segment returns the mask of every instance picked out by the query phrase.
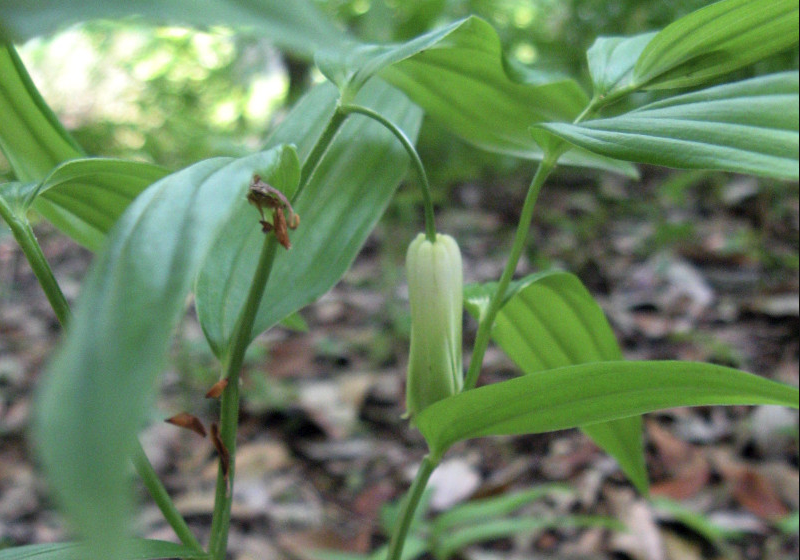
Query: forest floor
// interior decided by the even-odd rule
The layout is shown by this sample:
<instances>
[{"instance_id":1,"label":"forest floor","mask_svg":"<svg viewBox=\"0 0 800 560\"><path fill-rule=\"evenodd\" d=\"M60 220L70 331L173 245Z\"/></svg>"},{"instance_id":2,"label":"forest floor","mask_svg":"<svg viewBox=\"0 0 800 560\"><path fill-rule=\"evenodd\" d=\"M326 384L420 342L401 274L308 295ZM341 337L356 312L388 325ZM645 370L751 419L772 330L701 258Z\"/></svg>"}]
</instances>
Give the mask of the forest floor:
<instances>
[{"instance_id":1,"label":"forest floor","mask_svg":"<svg viewBox=\"0 0 800 560\"><path fill-rule=\"evenodd\" d=\"M246 358L230 549L232 560L311 559L316 548L364 554L386 542L381 516L406 490L425 451L423 439L402 418L408 330L407 298L402 267L406 247L419 225L418 209L405 196L390 209L341 283L301 314L310 328L305 332L275 328L258 339ZM511 517L521 526L511 536L491 538L455 549L451 558L476 559L787 560L798 556L798 413L780 407L737 407L669 410L645 416L647 461L652 484L652 500L637 495L611 459L578 430L537 435L474 440L454 446L434 476L427 521L414 534L424 541L437 526L454 536L460 528L439 515L478 500L500 500L480 523ZM762 184L751 178L705 173L664 174L647 168L641 184L608 176L593 182L574 172L555 177L541 194L529 248L516 272L520 275L556 266L576 273L601 303L629 359L680 359L722 363L797 386L800 324L798 308L798 185ZM69 537L48 493L27 437L36 385L59 337L59 326L12 236L0 232L0 547L62 540ZM218 460L210 442L161 420L184 410L196 415L207 425L217 419L216 403L203 397L220 374L191 310L177 333L170 367L162 374L159 396L141 440L155 468L202 542L208 537ZM497 184L461 184L449 190L438 216L439 229L457 237L463 251L467 283L499 278L523 195L524 179ZM70 301L76 297L91 255L42 224L37 230L46 255ZM148 538L175 539L142 487L137 486L142 501L137 531ZM490 346L480 383L489 383L518 375L514 364ZM541 489L508 514L503 514L501 497ZM467 318L465 350L469 350L476 324ZM537 528L526 519L550 520Z\"/></svg>"}]
</instances>

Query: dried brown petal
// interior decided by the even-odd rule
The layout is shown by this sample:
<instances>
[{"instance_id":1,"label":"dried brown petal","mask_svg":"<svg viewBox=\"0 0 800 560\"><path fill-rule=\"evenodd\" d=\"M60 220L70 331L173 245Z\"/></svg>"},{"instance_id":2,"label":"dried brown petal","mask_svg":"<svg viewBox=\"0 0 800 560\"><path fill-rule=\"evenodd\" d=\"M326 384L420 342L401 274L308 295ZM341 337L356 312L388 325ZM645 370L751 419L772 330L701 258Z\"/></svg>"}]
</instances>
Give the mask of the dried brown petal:
<instances>
[{"instance_id":1,"label":"dried brown petal","mask_svg":"<svg viewBox=\"0 0 800 560\"><path fill-rule=\"evenodd\" d=\"M206 430L201 421L195 416L185 412L182 412L164 421L179 427L193 431L202 437L206 437Z\"/></svg>"},{"instance_id":2,"label":"dried brown petal","mask_svg":"<svg viewBox=\"0 0 800 560\"><path fill-rule=\"evenodd\" d=\"M215 399L219 398L228 384L227 378L223 378L217 382L209 389L205 395L206 398L211 398Z\"/></svg>"},{"instance_id":3,"label":"dried brown petal","mask_svg":"<svg viewBox=\"0 0 800 560\"><path fill-rule=\"evenodd\" d=\"M288 235L288 228L285 216L281 208L276 208L273 212L273 225L276 237L281 245L283 245L287 250L291 248L291 244Z\"/></svg>"},{"instance_id":4,"label":"dried brown petal","mask_svg":"<svg viewBox=\"0 0 800 560\"><path fill-rule=\"evenodd\" d=\"M212 423L210 427L210 438L220 458L220 463L224 478L227 483L228 479L230 466L230 456L228 451L221 439L218 425L216 423Z\"/></svg>"}]
</instances>

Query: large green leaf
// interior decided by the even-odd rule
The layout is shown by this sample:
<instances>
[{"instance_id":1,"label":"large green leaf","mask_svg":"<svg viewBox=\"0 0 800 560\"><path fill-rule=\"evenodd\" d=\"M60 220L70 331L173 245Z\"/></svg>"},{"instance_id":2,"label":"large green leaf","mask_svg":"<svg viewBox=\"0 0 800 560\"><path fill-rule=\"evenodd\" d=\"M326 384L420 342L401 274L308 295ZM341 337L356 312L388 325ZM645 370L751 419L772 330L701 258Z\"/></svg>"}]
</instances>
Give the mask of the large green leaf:
<instances>
[{"instance_id":1,"label":"large green leaf","mask_svg":"<svg viewBox=\"0 0 800 560\"><path fill-rule=\"evenodd\" d=\"M132 201L147 187L168 173L167 169L148 163L113 159L93 158L72 160L60 165L53 170L34 193L33 207L47 218L63 232L90 249L97 250L105 239L106 234Z\"/></svg>"},{"instance_id":2,"label":"large green leaf","mask_svg":"<svg viewBox=\"0 0 800 560\"><path fill-rule=\"evenodd\" d=\"M513 435L554 431L628 417L668 408L692 406L772 404L798 408L798 389L738 370L712 364L670 361L621 361L583 364L548 370L467 391L434 403L416 416L416 423L434 454L440 455L456 442L471 438L495 435Z\"/></svg>"},{"instance_id":3,"label":"large green leaf","mask_svg":"<svg viewBox=\"0 0 800 560\"><path fill-rule=\"evenodd\" d=\"M398 141L381 126L363 117L353 116L340 130L317 170L294 204L301 218L301 225L290 234L292 247L289 251L279 250L253 329L256 335L323 294L335 284L350 265L391 199L407 168L407 155ZM198 279L196 297L199 318L212 347L219 356L228 345L238 315L245 300L263 238L254 209L242 202L212 251ZM337 97L336 89L329 84L313 90L300 102L269 141L270 145L294 139L298 144L301 158L305 158L311 146L321 132L334 109ZM357 102L371 107L395 122L414 138L421 119L421 112L399 92L382 82L374 80L361 91Z\"/></svg>"},{"instance_id":4,"label":"large green leaf","mask_svg":"<svg viewBox=\"0 0 800 560\"><path fill-rule=\"evenodd\" d=\"M531 138L527 129L533 123L550 120L572 121L589 102L585 92L573 81L557 75L521 67L510 62L503 53L498 35L488 23L476 17L470 17L404 43L393 45L358 45L345 52L320 54L316 59L327 76L342 89L345 98L376 74L402 90L428 114L465 140L483 149L531 159L541 159L542 151ZM635 176L635 171L630 166L576 150L564 155L561 162L565 164L604 168Z\"/></svg>"},{"instance_id":5,"label":"large green leaf","mask_svg":"<svg viewBox=\"0 0 800 560\"><path fill-rule=\"evenodd\" d=\"M49 543L51 544L30 545L0 550L0 560L85 560L88 553L85 546L78 543ZM209 557L205 552L192 549L180 544L164 541L140 539L132 542L130 552L124 560L152 560L178 557L185 560L201 560Z\"/></svg>"},{"instance_id":6,"label":"large green leaf","mask_svg":"<svg viewBox=\"0 0 800 560\"><path fill-rule=\"evenodd\" d=\"M66 131L42 98L29 76L13 46L0 44L0 128L0 147L19 181L40 181L57 165L66 160L84 156L83 152Z\"/></svg>"},{"instance_id":7,"label":"large green leaf","mask_svg":"<svg viewBox=\"0 0 800 560\"><path fill-rule=\"evenodd\" d=\"M34 3L27 0L0 0L0 41L22 41L38 35L48 34L76 22L97 19L116 19L137 16L156 24L196 26L202 28L217 26L227 26L262 35L279 46L309 59L316 50L341 48L345 40L342 32L334 26L307 0L143 0L127 0L123 2L104 0L38 0Z\"/></svg>"},{"instance_id":8,"label":"large green leaf","mask_svg":"<svg viewBox=\"0 0 800 560\"><path fill-rule=\"evenodd\" d=\"M614 158L687 169L715 169L794 180L798 179L798 73L786 72L724 85L670 98L647 105L617 117L587 121L579 124L549 123L537 126L583 148Z\"/></svg>"},{"instance_id":9,"label":"large green leaf","mask_svg":"<svg viewBox=\"0 0 800 560\"><path fill-rule=\"evenodd\" d=\"M625 88L631 85L633 69L643 50L657 33L651 32L629 37L599 37L587 51L588 65L594 88L594 97L601 97L607 95L612 91Z\"/></svg>"},{"instance_id":10,"label":"large green leaf","mask_svg":"<svg viewBox=\"0 0 800 560\"><path fill-rule=\"evenodd\" d=\"M30 184L16 194L21 198L14 203L21 212L20 219L31 205L66 234L91 249L97 249L111 226L128 205L145 187L166 174L166 170L148 163L103 159L74 159L84 157L81 149L69 135L39 94L12 46L0 46L0 148L8 159L15 174L22 182L42 181L41 185Z\"/></svg>"},{"instance_id":11,"label":"large green leaf","mask_svg":"<svg viewBox=\"0 0 800 560\"><path fill-rule=\"evenodd\" d=\"M497 343L525 374L534 374L549 369L592 362L622 360L622 352L602 310L577 277L569 273L556 271L533 275L512 284L493 326L492 336ZM648 493L648 480L643 448L641 416L633 416L583 427L583 431L619 462L621 468L643 494ZM480 317L482 308L496 290L496 283L468 286L465 290L466 307L475 317Z\"/></svg>"},{"instance_id":12,"label":"large green leaf","mask_svg":"<svg viewBox=\"0 0 800 560\"><path fill-rule=\"evenodd\" d=\"M798 0L723 0L694 12L674 22L659 33L647 46L635 66L633 81L640 87L655 89L686 87L700 84L776 53L787 49L798 42Z\"/></svg>"},{"instance_id":13,"label":"large green leaf","mask_svg":"<svg viewBox=\"0 0 800 560\"><path fill-rule=\"evenodd\" d=\"M85 557L90 560L124 559L123 541L130 523L126 516L132 506L127 464L135 435L145 417L157 374L164 363L172 329L181 315L187 295L202 260L235 207L243 197L254 173L259 174L278 188L291 187L282 181L299 179L299 164L293 148L281 147L237 160L229 158L208 159L156 182L135 199L112 230L103 251L98 255L84 284L73 321L64 342L51 363L36 403L36 439L53 490L79 533L92 547Z\"/></svg>"}]
</instances>

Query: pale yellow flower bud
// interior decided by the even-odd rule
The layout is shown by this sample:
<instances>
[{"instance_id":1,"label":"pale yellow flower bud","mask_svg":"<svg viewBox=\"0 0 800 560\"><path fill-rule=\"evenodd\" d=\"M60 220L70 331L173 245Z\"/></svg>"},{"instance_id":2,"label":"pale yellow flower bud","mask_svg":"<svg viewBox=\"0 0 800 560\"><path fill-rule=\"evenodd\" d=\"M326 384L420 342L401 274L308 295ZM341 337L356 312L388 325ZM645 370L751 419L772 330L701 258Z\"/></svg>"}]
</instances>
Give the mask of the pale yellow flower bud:
<instances>
[{"instance_id":1,"label":"pale yellow flower bud","mask_svg":"<svg viewBox=\"0 0 800 560\"><path fill-rule=\"evenodd\" d=\"M406 264L411 312L411 338L406 393L408 415L412 417L432 403L459 392L463 388L462 354L463 271L460 250L455 240L448 235L437 234L434 244L427 240L424 234L419 234L411 243L407 253Z\"/></svg>"}]
</instances>

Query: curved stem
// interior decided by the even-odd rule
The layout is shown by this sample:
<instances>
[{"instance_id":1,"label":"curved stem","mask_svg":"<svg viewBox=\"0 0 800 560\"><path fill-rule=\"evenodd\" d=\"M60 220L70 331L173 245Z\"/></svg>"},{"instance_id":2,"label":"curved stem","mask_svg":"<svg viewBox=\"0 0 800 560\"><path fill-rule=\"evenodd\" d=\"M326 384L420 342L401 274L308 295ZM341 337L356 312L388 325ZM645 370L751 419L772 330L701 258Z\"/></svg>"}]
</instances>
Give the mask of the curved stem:
<instances>
[{"instance_id":1,"label":"curved stem","mask_svg":"<svg viewBox=\"0 0 800 560\"><path fill-rule=\"evenodd\" d=\"M142 480L148 491L181 542L186 546L200 552L204 550L171 499L166 489L161 482L137 438L132 458L135 469Z\"/></svg>"},{"instance_id":2,"label":"curved stem","mask_svg":"<svg viewBox=\"0 0 800 560\"><path fill-rule=\"evenodd\" d=\"M381 114L369 108L353 104L340 105L339 110L346 114L353 113L358 113L368 117L380 123L396 136L407 152L420 178L424 209L426 237L432 243L436 241L435 217L431 195L431 188L422 162L412 142L400 128Z\"/></svg>"},{"instance_id":3,"label":"curved stem","mask_svg":"<svg viewBox=\"0 0 800 560\"><path fill-rule=\"evenodd\" d=\"M429 455L424 457L413 482L402 504L399 521L395 526L390 541L387 556L387 560L400 560L407 535L418 505L432 473L439 464L439 459L434 459Z\"/></svg>"},{"instance_id":4,"label":"curved stem","mask_svg":"<svg viewBox=\"0 0 800 560\"><path fill-rule=\"evenodd\" d=\"M464 391L475 388L485 353L488 346L492 327L497 314L502 306L503 301L524 247L531 223L533 212L538 195L544 182L552 170L560 154L547 154L539 166L529 187L523 206L510 254L500 279L484 316L480 317L480 321L468 371L465 378Z\"/></svg>"},{"instance_id":5,"label":"curved stem","mask_svg":"<svg viewBox=\"0 0 800 560\"><path fill-rule=\"evenodd\" d=\"M4 199L0 198L0 214L9 226L17 242L20 246L62 327L65 328L71 318L71 312L68 303L49 266L37 241L34 233L27 219L18 217Z\"/></svg>"}]
</instances>

